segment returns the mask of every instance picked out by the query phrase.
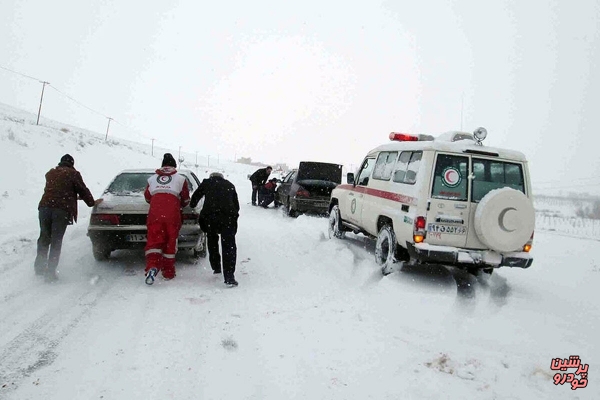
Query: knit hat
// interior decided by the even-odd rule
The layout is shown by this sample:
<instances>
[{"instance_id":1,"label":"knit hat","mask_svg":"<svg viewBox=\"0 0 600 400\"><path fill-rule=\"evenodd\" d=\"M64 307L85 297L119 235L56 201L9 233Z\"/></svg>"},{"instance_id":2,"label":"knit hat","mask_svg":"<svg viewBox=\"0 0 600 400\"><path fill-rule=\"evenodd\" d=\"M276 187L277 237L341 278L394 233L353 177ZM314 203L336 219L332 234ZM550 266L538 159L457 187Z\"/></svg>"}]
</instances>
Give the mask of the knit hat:
<instances>
[{"instance_id":1,"label":"knit hat","mask_svg":"<svg viewBox=\"0 0 600 400\"><path fill-rule=\"evenodd\" d=\"M177 164L173 156L169 153L165 153L162 161L161 167L169 166L175 168L177 167Z\"/></svg>"},{"instance_id":2,"label":"knit hat","mask_svg":"<svg viewBox=\"0 0 600 400\"><path fill-rule=\"evenodd\" d=\"M73 167L74 165L74 159L71 155L67 154L66 154L61 157L60 162L61 165L67 165Z\"/></svg>"}]
</instances>

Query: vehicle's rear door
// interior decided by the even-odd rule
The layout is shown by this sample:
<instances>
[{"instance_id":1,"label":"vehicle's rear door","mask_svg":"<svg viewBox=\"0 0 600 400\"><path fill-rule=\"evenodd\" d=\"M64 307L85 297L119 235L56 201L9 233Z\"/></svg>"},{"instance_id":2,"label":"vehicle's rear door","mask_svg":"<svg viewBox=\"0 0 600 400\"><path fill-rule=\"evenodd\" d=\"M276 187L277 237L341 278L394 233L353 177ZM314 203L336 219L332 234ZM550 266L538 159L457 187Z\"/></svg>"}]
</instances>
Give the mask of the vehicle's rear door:
<instances>
[{"instance_id":1,"label":"vehicle's rear door","mask_svg":"<svg viewBox=\"0 0 600 400\"><path fill-rule=\"evenodd\" d=\"M466 247L470 213L469 170L469 156L451 154L437 153L432 180L429 208L426 215L427 225L427 244L442 244L447 246Z\"/></svg>"},{"instance_id":2,"label":"vehicle's rear door","mask_svg":"<svg viewBox=\"0 0 600 400\"><path fill-rule=\"evenodd\" d=\"M330 200L332 190L341 183L342 175L342 165L330 163L314 162L301 162L299 166L296 182L299 186L298 190L302 189L308 193L305 197L306 200L310 200L314 205L322 205L325 209L328 205Z\"/></svg>"},{"instance_id":3,"label":"vehicle's rear door","mask_svg":"<svg viewBox=\"0 0 600 400\"><path fill-rule=\"evenodd\" d=\"M471 184L470 225L473 226L474 222L474 216L480 202L490 191L507 187L520 191L527 196L524 174L524 167L522 163L490 157L490 158L472 155L471 158L473 179L471 180ZM473 227L468 231L467 244L467 248L487 248L479 239Z\"/></svg>"},{"instance_id":4,"label":"vehicle's rear door","mask_svg":"<svg viewBox=\"0 0 600 400\"><path fill-rule=\"evenodd\" d=\"M278 202L288 206L288 200L292 184L297 173L297 170L292 170L283 180L281 184L278 187L276 191L276 198Z\"/></svg>"}]
</instances>

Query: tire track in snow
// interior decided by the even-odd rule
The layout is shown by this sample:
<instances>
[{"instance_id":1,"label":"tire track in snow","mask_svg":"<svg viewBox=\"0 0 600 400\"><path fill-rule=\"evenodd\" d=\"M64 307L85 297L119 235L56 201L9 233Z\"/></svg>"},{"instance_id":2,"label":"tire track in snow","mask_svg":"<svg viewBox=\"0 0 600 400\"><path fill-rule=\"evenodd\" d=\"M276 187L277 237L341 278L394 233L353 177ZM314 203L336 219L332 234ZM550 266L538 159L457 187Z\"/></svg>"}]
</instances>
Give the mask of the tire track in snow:
<instances>
[{"instance_id":1,"label":"tire track in snow","mask_svg":"<svg viewBox=\"0 0 600 400\"><path fill-rule=\"evenodd\" d=\"M51 365L58 356L56 349L62 342L96 306L101 299L109 292L113 285L106 282L101 286L93 286L98 290L66 296L61 299L60 303L33 322L12 340L2 347L0 355L0 386L7 385L2 391L4 392L16 390L22 381L41 368Z\"/></svg>"}]
</instances>

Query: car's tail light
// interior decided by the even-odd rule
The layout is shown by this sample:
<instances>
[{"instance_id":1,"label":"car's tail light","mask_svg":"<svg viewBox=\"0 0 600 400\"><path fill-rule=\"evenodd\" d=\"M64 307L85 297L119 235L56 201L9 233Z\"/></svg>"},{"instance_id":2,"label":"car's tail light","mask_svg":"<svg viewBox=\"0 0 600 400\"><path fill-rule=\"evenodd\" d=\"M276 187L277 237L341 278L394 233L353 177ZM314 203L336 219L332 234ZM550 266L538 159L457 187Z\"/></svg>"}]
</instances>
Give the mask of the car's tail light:
<instances>
[{"instance_id":1,"label":"car's tail light","mask_svg":"<svg viewBox=\"0 0 600 400\"><path fill-rule=\"evenodd\" d=\"M425 217L420 216L415 219L415 231L424 231L426 226L426 221Z\"/></svg>"},{"instance_id":2,"label":"car's tail light","mask_svg":"<svg viewBox=\"0 0 600 400\"><path fill-rule=\"evenodd\" d=\"M119 216L116 214L92 214L90 220L90 224L93 225L119 225L120 221L119 220Z\"/></svg>"},{"instance_id":3,"label":"car's tail light","mask_svg":"<svg viewBox=\"0 0 600 400\"><path fill-rule=\"evenodd\" d=\"M296 197L310 197L310 193L306 190L303 188L299 188L296 193Z\"/></svg>"},{"instance_id":4,"label":"car's tail light","mask_svg":"<svg viewBox=\"0 0 600 400\"><path fill-rule=\"evenodd\" d=\"M413 241L416 243L422 243L424 240L426 236L426 221L425 217L421 216L415 217L414 224Z\"/></svg>"}]
</instances>

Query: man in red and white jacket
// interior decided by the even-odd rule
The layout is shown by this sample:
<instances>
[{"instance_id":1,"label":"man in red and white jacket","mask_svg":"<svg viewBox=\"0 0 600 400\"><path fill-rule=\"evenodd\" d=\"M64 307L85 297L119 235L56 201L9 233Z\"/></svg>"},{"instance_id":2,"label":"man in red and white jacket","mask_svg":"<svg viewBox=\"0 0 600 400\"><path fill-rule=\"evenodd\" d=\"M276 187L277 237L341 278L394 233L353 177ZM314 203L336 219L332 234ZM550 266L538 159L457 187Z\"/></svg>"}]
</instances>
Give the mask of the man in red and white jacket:
<instances>
[{"instance_id":1,"label":"man in red and white jacket","mask_svg":"<svg viewBox=\"0 0 600 400\"><path fill-rule=\"evenodd\" d=\"M177 249L177 240L182 223L181 209L190 203L190 196L186 178L176 171L177 164L171 153L165 153L163 159L161 168L156 170L155 174L148 179L148 184L144 194L146 200L150 205L147 221L147 241L145 249L146 263L146 283L150 285L153 283L158 271L162 270L163 277L168 280L175 277L175 256Z\"/></svg>"}]
</instances>

